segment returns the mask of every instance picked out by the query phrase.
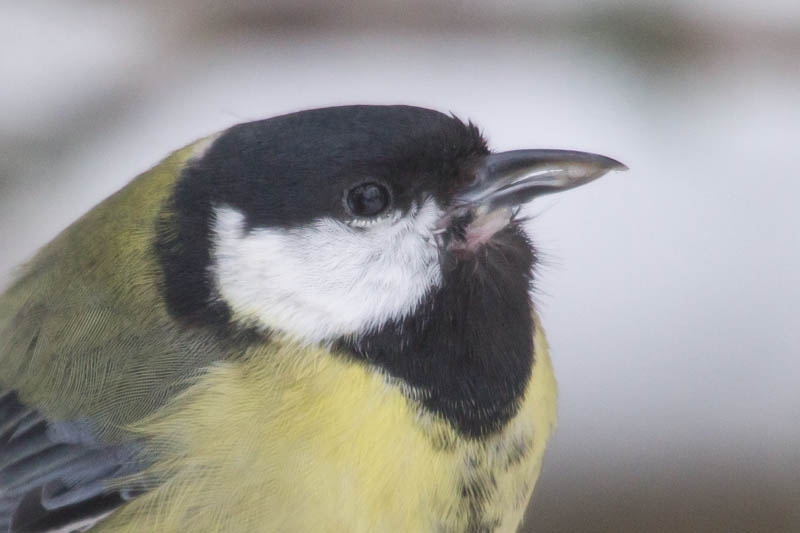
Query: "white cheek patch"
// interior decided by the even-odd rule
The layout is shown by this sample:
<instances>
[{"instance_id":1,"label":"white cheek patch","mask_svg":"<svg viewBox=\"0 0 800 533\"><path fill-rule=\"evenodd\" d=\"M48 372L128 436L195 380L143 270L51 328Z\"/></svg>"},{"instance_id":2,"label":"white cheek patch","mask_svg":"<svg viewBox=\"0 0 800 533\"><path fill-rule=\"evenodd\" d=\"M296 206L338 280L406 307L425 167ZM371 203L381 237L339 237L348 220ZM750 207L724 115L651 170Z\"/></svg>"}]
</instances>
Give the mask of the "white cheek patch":
<instances>
[{"instance_id":1,"label":"white cheek patch","mask_svg":"<svg viewBox=\"0 0 800 533\"><path fill-rule=\"evenodd\" d=\"M371 331L391 320L401 318L412 312L429 292L441 283L438 253L431 231L442 213L433 201L427 201L417 212L398 218L390 218L363 229L351 227L331 218L320 219L297 229L256 229L246 232L244 215L231 207L220 207L216 210L211 267L221 298L233 309L235 318L288 334L304 342L320 342L340 336Z\"/></svg>"}]
</instances>

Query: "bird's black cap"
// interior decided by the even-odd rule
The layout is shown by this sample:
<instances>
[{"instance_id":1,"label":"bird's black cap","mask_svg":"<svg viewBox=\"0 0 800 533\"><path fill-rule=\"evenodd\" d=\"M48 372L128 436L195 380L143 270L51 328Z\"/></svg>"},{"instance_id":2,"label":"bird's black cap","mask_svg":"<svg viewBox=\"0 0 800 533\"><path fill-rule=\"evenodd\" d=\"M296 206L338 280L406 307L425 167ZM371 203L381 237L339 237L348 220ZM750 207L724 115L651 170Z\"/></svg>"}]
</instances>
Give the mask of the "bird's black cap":
<instances>
[{"instance_id":1,"label":"bird's black cap","mask_svg":"<svg viewBox=\"0 0 800 533\"><path fill-rule=\"evenodd\" d=\"M204 156L187 169L187 178L196 194L203 187L210 201L236 208L244 214L249 227L277 226L292 227L325 216L344 219L347 215L342 198L343 192L364 181L377 181L389 186L395 207L407 209L423 195L434 195L443 203L459 186L459 170L464 162L488 154L486 144L475 126L436 111L410 106L367 106L359 105L310 110L232 127L213 144Z\"/></svg>"}]
</instances>

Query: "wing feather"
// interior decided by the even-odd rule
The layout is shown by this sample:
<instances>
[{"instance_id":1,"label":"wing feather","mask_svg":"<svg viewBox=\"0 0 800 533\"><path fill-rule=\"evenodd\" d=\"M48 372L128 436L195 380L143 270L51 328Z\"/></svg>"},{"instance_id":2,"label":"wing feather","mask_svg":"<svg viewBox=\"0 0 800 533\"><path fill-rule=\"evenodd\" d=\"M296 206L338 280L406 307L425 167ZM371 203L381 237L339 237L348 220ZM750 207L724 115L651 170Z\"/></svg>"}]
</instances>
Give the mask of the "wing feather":
<instances>
[{"instance_id":1,"label":"wing feather","mask_svg":"<svg viewBox=\"0 0 800 533\"><path fill-rule=\"evenodd\" d=\"M42 415L20 403L13 391L3 390L0 394L0 473L0 531L23 532L68 531L89 525L89 518L105 516L117 506L125 502L135 486L122 486L116 482L119 478L140 470L146 466L139 458L140 443L132 440L123 444L105 445L83 439L86 433L80 422L49 422Z\"/></svg>"}]
</instances>

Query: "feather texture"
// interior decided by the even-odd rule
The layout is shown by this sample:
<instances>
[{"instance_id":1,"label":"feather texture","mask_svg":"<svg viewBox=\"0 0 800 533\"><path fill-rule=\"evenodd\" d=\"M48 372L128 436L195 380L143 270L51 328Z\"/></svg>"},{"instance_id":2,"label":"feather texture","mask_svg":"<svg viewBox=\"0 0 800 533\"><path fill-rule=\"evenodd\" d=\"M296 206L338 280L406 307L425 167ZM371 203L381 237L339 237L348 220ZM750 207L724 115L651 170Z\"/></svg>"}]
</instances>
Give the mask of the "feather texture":
<instances>
[{"instance_id":1,"label":"feather texture","mask_svg":"<svg viewBox=\"0 0 800 533\"><path fill-rule=\"evenodd\" d=\"M176 153L123 189L64 231L29 263L18 280L0 298L0 531L56 531L67 523L87 526L139 492L139 487L121 482L110 488L111 480L130 475L146 465L139 441L125 427L154 411L187 385L208 363L230 354L211 332L182 329L169 317L161 300L152 250L154 221L181 167L204 145L203 141Z\"/></svg>"},{"instance_id":2,"label":"feather texture","mask_svg":"<svg viewBox=\"0 0 800 533\"><path fill-rule=\"evenodd\" d=\"M138 491L135 485L120 486L110 489L109 480L123 478L146 466L138 459L139 443L134 441L123 444L105 446L90 438L80 422L52 422L45 419L37 412L19 403L14 392L6 391L0 394L0 520L0 530L15 533L29 533L79 529L92 524L126 501L130 500Z\"/></svg>"},{"instance_id":3,"label":"feather texture","mask_svg":"<svg viewBox=\"0 0 800 533\"><path fill-rule=\"evenodd\" d=\"M544 336L540 330L536 336L537 362L520 411L501 433L479 440L464 439L440 418L427 413L378 370L330 352L277 341L248 351L242 359L216 365L163 409L136 425L136 432L149 439L160 457L147 474L166 481L111 516L103 525L102 531L207 531L211 532L310 531L516 531L540 470L542 454L555 418L555 386Z\"/></svg>"}]
</instances>

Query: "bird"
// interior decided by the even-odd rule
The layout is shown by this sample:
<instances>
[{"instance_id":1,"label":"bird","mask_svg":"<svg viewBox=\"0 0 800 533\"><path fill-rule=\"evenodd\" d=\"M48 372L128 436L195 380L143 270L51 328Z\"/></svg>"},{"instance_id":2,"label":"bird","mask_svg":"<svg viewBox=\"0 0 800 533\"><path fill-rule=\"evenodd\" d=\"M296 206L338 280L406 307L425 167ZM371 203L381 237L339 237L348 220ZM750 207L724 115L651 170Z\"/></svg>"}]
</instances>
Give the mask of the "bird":
<instances>
[{"instance_id":1,"label":"bird","mask_svg":"<svg viewBox=\"0 0 800 533\"><path fill-rule=\"evenodd\" d=\"M543 452L556 422L556 389L547 342L532 296L538 255L520 208L538 197L582 185L625 165L603 155L567 150L533 149L493 152L478 126L450 114L412 106L355 105L312 109L236 125L177 150L79 218L27 262L0 298L0 530L16 533L88 531L138 532L385 531L516 531L541 470Z\"/></svg>"}]
</instances>

